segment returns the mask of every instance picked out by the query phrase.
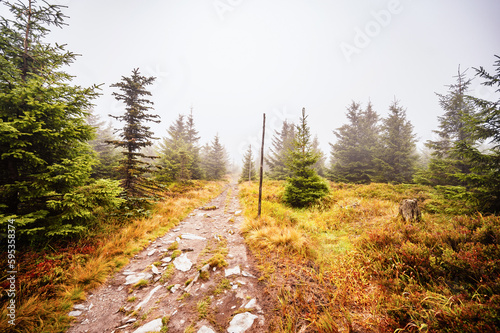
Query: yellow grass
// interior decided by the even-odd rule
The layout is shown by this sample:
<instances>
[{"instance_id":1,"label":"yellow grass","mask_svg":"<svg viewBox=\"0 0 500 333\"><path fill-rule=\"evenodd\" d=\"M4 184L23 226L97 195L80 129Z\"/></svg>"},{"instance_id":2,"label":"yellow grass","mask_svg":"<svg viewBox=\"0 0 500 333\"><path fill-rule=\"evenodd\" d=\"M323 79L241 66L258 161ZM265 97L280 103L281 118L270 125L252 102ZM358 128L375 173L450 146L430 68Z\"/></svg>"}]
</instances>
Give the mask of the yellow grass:
<instances>
[{"instance_id":1,"label":"yellow grass","mask_svg":"<svg viewBox=\"0 0 500 333\"><path fill-rule=\"evenodd\" d=\"M466 203L430 187L415 185L372 184L368 185L330 184L331 193L315 206L305 209L293 209L282 204L283 182L266 181L263 190L262 216L257 218L257 184L244 183L240 185L240 194L245 210L245 220L242 227L246 240L254 252L269 293L275 301L275 315L270 319L272 332L459 332L498 331L498 290L500 223L500 217L477 214L464 215L468 208ZM418 198L423 222L403 222L397 215L400 201L406 198Z\"/></svg>"},{"instance_id":2,"label":"yellow grass","mask_svg":"<svg viewBox=\"0 0 500 333\"><path fill-rule=\"evenodd\" d=\"M378 227L382 221L391 220L397 213L398 201L409 193L396 191L392 185L373 184L368 186L339 185L331 184L332 190L329 196L315 208L298 210L284 206L281 202L283 182L267 181L264 186L261 218L256 218L258 189L256 184L244 183L240 184L240 196L245 208L245 221L242 227L247 243L251 246L259 261L261 271L268 286L274 292L279 310L273 320L273 332L295 332L304 329L322 332L350 332L358 329L369 332L382 325L384 318L377 313L378 300L377 294L366 276L364 268L354 245L358 237L367 230Z\"/></svg>"}]
</instances>

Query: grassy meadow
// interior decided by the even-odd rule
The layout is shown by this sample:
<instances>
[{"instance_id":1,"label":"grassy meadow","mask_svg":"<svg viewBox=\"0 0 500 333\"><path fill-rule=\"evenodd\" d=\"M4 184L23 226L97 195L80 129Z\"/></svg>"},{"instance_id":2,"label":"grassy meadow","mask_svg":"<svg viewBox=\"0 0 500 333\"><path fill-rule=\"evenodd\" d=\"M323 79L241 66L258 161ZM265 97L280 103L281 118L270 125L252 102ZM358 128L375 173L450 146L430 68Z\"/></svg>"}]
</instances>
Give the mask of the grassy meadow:
<instances>
[{"instance_id":1,"label":"grassy meadow","mask_svg":"<svg viewBox=\"0 0 500 333\"><path fill-rule=\"evenodd\" d=\"M330 183L330 195L313 208L298 210L282 205L284 182L266 181L263 190L262 217L257 219L258 184L245 182L240 185L240 194L245 210L244 232L246 240L257 257L270 297L276 304L275 316L271 318L273 332L494 332L500 331L500 218L496 216L484 216L471 210L467 203L452 198L450 193L424 186L379 184L362 185ZM418 198L423 221L414 223L405 223L397 217L399 202L406 198Z\"/></svg>"},{"instance_id":2,"label":"grassy meadow","mask_svg":"<svg viewBox=\"0 0 500 333\"><path fill-rule=\"evenodd\" d=\"M194 181L189 185L172 185L161 201L157 203L148 217L126 220L122 216L108 217L101 217L101 223L81 239L57 245L52 244L42 251L33 252L28 249L17 249L17 259L18 265L16 303L16 323L14 327L8 324L7 297L5 291L9 284L4 273L0 278L1 305L0 314L0 332L45 333L65 332L71 321L67 315L75 303L85 300L86 292L104 283L110 274L126 265L131 257L140 251L152 240L164 234L182 220L193 209L206 203L220 192L223 182ZM7 262L1 262L2 267L7 267ZM7 255L0 256L6 261Z\"/></svg>"}]
</instances>

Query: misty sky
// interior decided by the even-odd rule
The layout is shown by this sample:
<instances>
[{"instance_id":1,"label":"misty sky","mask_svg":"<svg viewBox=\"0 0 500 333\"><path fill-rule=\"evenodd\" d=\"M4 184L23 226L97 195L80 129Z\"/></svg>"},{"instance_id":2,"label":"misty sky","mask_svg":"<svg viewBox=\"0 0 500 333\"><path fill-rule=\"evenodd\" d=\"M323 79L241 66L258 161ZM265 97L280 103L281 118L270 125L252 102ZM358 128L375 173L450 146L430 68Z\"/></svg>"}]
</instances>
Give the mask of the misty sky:
<instances>
[{"instance_id":1,"label":"misty sky","mask_svg":"<svg viewBox=\"0 0 500 333\"><path fill-rule=\"evenodd\" d=\"M283 120L297 121L302 107L306 107L312 132L318 135L322 148L329 157L329 143L335 140L332 131L345 123L346 108L353 100L366 105L369 99L378 113L384 116L395 97L404 106L421 143L432 138L432 130L437 128L437 116L442 114L435 92L446 93L447 85L453 83L459 64L472 77L474 73L473 67L483 66L492 71L495 53L500 55L500 0L394 1L354 0L271 0L56 0L58 4L67 5L68 27L54 30L49 39L66 44L69 50L82 55L67 71L76 77L74 83L82 85L102 84L102 95L96 102L95 111L108 121L108 114L119 115L124 107L112 98L109 86L138 67L143 75L158 77L151 89L156 113L161 116L161 125L151 124L158 137L166 137L166 129L179 113L188 114L192 105L197 126L204 144L218 132L233 161L240 163L248 144L258 145L261 135L262 113L266 113L268 122L266 141L270 142L273 129L279 129ZM497 98L477 80L472 84L471 94L488 99Z\"/></svg>"}]
</instances>

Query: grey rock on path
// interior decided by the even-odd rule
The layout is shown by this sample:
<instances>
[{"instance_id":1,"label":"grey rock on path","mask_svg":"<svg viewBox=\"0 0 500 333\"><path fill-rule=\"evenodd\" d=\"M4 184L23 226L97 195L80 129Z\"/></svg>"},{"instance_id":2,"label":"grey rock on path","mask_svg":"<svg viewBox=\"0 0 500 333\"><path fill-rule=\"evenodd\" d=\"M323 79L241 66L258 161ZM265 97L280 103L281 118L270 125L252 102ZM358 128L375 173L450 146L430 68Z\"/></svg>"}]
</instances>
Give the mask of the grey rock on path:
<instances>
[{"instance_id":1,"label":"grey rock on path","mask_svg":"<svg viewBox=\"0 0 500 333\"><path fill-rule=\"evenodd\" d=\"M156 332L160 332L163 325L162 324L162 319L160 318L161 319L156 319L152 321L151 321L132 332L134 333L141 333Z\"/></svg>"},{"instance_id":2,"label":"grey rock on path","mask_svg":"<svg viewBox=\"0 0 500 333\"><path fill-rule=\"evenodd\" d=\"M242 313L235 315L233 319L231 320L229 328L227 330L228 333L241 333L245 332L251 327L252 327L254 320L258 318L259 317L248 312L244 312L246 313Z\"/></svg>"},{"instance_id":3,"label":"grey rock on path","mask_svg":"<svg viewBox=\"0 0 500 333\"><path fill-rule=\"evenodd\" d=\"M168 324L168 332L184 332L187 328L195 332L203 333L218 332L267 332L266 322L267 304L262 285L257 278L260 274L255 267L252 254L248 250L239 231L243 218L238 199L237 186L233 184L226 187L223 193L206 205L211 210L196 209L176 227L163 236L151 242L146 248L131 259L129 264L102 286L87 295L87 301L72 310L81 312L67 333L135 333L160 331L164 322ZM209 265L210 260L222 254L227 265L222 268L217 264ZM173 250L168 250L175 241L178 255L173 259ZM142 286L135 285L138 281Z\"/></svg>"}]
</instances>

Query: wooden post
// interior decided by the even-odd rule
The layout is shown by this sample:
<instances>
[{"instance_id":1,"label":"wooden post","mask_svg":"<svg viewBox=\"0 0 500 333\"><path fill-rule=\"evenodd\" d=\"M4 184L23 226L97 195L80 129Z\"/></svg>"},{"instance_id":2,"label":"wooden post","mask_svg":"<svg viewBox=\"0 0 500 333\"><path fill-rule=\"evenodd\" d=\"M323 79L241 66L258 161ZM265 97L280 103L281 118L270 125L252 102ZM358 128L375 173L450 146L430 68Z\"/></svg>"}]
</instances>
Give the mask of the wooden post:
<instances>
[{"instance_id":1,"label":"wooden post","mask_svg":"<svg viewBox=\"0 0 500 333\"><path fill-rule=\"evenodd\" d=\"M262 142L261 151L260 172L259 189L258 210L258 214L257 218L261 216L261 209L262 193L263 173L263 168L264 152L264 148L265 128L265 123L266 117L264 112L263 117L263 123Z\"/></svg>"},{"instance_id":2,"label":"wooden post","mask_svg":"<svg viewBox=\"0 0 500 333\"><path fill-rule=\"evenodd\" d=\"M249 178L248 181L251 182L251 178L252 164L252 159L250 158L249 174ZM249 146L250 148L250 153L251 151L251 145ZM252 154L250 154L250 157L252 157Z\"/></svg>"}]
</instances>

